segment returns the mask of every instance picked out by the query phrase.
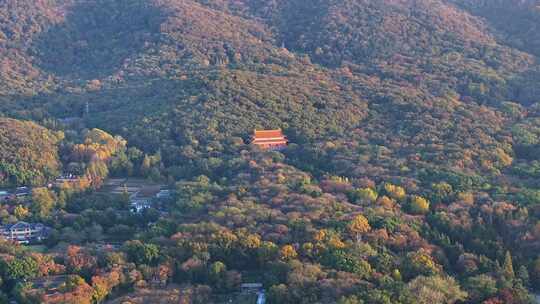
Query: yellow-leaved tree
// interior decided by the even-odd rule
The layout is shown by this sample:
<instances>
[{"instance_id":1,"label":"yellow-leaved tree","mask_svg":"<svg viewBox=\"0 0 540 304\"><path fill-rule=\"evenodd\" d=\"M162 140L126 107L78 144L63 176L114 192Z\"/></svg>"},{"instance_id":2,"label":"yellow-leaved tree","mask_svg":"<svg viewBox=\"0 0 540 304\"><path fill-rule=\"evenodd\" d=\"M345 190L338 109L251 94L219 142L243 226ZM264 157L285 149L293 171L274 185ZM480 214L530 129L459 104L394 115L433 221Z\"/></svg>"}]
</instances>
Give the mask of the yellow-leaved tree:
<instances>
[{"instance_id":1,"label":"yellow-leaved tree","mask_svg":"<svg viewBox=\"0 0 540 304\"><path fill-rule=\"evenodd\" d=\"M282 247L280 251L280 258L285 261L287 261L296 258L298 255L295 249L292 245L286 245Z\"/></svg>"},{"instance_id":2,"label":"yellow-leaved tree","mask_svg":"<svg viewBox=\"0 0 540 304\"><path fill-rule=\"evenodd\" d=\"M384 185L384 188L388 195L389 196L394 199L399 200L401 200L405 198L406 196L406 192L404 188L399 186L388 183Z\"/></svg>"},{"instance_id":3,"label":"yellow-leaved tree","mask_svg":"<svg viewBox=\"0 0 540 304\"><path fill-rule=\"evenodd\" d=\"M355 216L351 222L349 223L347 227L350 233L355 236L357 241L361 241L361 235L368 232L372 229L367 218L360 214L356 216Z\"/></svg>"},{"instance_id":4,"label":"yellow-leaved tree","mask_svg":"<svg viewBox=\"0 0 540 304\"><path fill-rule=\"evenodd\" d=\"M425 214L429 212L430 204L428 200L420 196L411 196L411 199L409 207L410 211L414 214Z\"/></svg>"}]
</instances>

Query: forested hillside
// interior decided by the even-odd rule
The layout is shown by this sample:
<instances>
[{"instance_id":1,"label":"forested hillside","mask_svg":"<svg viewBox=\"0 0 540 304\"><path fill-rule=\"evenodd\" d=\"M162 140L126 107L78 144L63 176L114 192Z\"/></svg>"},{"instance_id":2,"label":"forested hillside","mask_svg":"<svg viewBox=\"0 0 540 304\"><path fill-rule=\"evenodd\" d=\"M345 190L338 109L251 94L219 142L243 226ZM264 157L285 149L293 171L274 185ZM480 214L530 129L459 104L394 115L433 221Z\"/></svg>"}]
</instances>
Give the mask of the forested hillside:
<instances>
[{"instance_id":1,"label":"forested hillside","mask_svg":"<svg viewBox=\"0 0 540 304\"><path fill-rule=\"evenodd\" d=\"M80 190L57 190L58 203L44 216L13 211L18 204L4 208L3 223L25 219L46 221L56 230L47 246L51 250L61 245L77 246L59 262L66 269L28 274L31 278L56 274L72 274L64 289L96 302L121 296L138 287L135 298L157 277L180 288L163 293L195 303L219 302L236 291L240 282L264 282L269 303L530 303L529 292L540 289L540 35L540 4L536 1L496 0L236 0L10 0L0 2L0 116L39 122L50 130L9 118L0 118L0 183L6 185L40 185L64 171L86 178ZM98 191L108 176L144 178L176 189L171 204L140 215L129 215L124 196L110 196ZM262 152L248 145L252 130L280 127L292 143L281 152ZM4 293L27 300L44 301L43 294L16 287L19 277L2 271ZM104 241L126 242L113 254L89 244ZM36 259L30 252L3 250L6 255ZM111 272L117 280L103 281Z\"/></svg>"},{"instance_id":2,"label":"forested hillside","mask_svg":"<svg viewBox=\"0 0 540 304\"><path fill-rule=\"evenodd\" d=\"M63 139L63 133L56 133L39 126L34 123L5 118L0 118L0 185L4 186L8 185L43 184L49 179L58 175L60 168L60 164L58 154L58 142Z\"/></svg>"},{"instance_id":3,"label":"forested hillside","mask_svg":"<svg viewBox=\"0 0 540 304\"><path fill-rule=\"evenodd\" d=\"M538 55L539 50L538 21L540 17L540 4L537 0L495 1L483 1L455 0L454 2L476 14L486 18L491 25L498 31L498 33L504 41L515 47L532 53Z\"/></svg>"}]
</instances>

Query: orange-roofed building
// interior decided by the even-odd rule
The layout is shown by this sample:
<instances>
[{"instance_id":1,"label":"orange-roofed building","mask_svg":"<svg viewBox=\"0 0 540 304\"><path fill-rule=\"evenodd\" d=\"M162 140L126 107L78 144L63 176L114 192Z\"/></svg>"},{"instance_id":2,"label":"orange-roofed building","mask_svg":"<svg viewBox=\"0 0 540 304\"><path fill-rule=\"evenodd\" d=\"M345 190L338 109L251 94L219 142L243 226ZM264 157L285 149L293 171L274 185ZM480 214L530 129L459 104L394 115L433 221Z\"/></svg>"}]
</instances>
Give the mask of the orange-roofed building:
<instances>
[{"instance_id":1,"label":"orange-roofed building","mask_svg":"<svg viewBox=\"0 0 540 304\"><path fill-rule=\"evenodd\" d=\"M282 149L286 147L288 143L288 139L286 137L283 133L281 129L275 130L255 130L252 136L252 140L251 144L255 145L263 149L272 150L278 150Z\"/></svg>"}]
</instances>

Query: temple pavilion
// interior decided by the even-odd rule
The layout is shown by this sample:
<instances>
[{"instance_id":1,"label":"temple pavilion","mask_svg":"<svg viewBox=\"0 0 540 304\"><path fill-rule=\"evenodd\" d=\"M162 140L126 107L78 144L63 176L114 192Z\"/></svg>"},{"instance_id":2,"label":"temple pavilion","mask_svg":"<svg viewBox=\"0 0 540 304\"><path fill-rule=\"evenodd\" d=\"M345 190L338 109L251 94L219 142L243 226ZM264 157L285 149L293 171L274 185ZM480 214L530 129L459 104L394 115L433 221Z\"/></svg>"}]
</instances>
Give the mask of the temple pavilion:
<instances>
[{"instance_id":1,"label":"temple pavilion","mask_svg":"<svg viewBox=\"0 0 540 304\"><path fill-rule=\"evenodd\" d=\"M286 147L288 143L288 139L283 133L281 129L274 130L254 130L252 137L252 141L251 144L255 145L263 149L268 150L280 150Z\"/></svg>"}]
</instances>

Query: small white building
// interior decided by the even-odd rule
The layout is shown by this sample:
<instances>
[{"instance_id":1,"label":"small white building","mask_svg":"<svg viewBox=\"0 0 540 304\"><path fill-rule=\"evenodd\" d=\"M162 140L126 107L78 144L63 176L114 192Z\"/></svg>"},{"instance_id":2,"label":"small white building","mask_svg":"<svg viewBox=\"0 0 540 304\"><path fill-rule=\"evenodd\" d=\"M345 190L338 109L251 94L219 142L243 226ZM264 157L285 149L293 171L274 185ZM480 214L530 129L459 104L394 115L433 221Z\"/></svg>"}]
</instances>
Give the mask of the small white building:
<instances>
[{"instance_id":1,"label":"small white building","mask_svg":"<svg viewBox=\"0 0 540 304\"><path fill-rule=\"evenodd\" d=\"M143 211L152 207L153 199L154 198L146 196L142 194L140 193L142 192L137 192L130 196L130 200L131 210L136 213L139 213Z\"/></svg>"},{"instance_id":2,"label":"small white building","mask_svg":"<svg viewBox=\"0 0 540 304\"><path fill-rule=\"evenodd\" d=\"M81 178L78 176L70 173L66 173L56 178L54 182L54 186L59 187L63 185L64 184L68 184L77 183L81 181Z\"/></svg>"}]
</instances>

